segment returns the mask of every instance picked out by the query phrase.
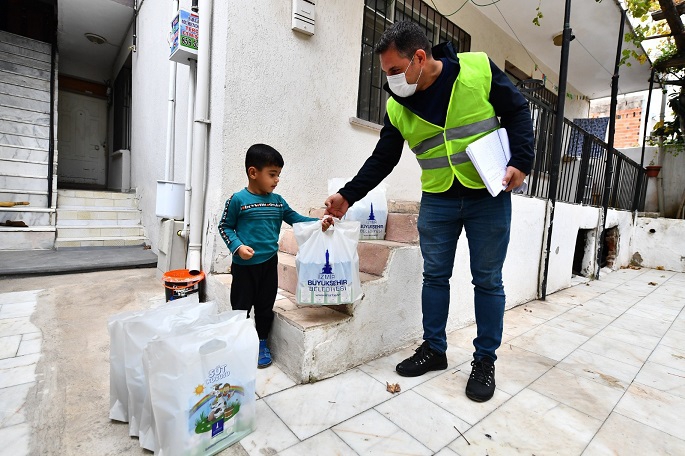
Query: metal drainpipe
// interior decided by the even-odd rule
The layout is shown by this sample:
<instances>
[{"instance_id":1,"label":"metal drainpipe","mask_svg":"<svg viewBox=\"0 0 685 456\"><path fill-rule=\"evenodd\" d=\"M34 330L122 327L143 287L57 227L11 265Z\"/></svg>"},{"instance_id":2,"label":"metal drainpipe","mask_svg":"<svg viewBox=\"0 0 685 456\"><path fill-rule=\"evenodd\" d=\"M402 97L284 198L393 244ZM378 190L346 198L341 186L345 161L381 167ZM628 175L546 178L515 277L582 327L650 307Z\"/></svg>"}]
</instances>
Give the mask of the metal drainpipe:
<instances>
[{"instance_id":1,"label":"metal drainpipe","mask_svg":"<svg viewBox=\"0 0 685 456\"><path fill-rule=\"evenodd\" d=\"M184 226L180 234L186 240L190 227L190 216L191 196L192 188L191 184L192 174L191 172L192 168L193 132L195 105L196 79L197 67L197 61L189 58L189 81L188 104L187 142L186 147L186 161L185 184L184 222Z\"/></svg>"},{"instance_id":2,"label":"metal drainpipe","mask_svg":"<svg viewBox=\"0 0 685 456\"><path fill-rule=\"evenodd\" d=\"M177 66L176 62L171 61L169 67L169 79L168 102L167 125L166 147L165 166L165 181L170 182L174 180L174 164L175 142L175 108L176 88ZM172 1L172 16L178 13L179 5L178 0Z\"/></svg>"},{"instance_id":3,"label":"metal drainpipe","mask_svg":"<svg viewBox=\"0 0 685 456\"><path fill-rule=\"evenodd\" d=\"M210 75L211 32L213 0L199 0L201 14L198 47L197 90L195 106L195 118L193 128L192 170L190 223L191 227L188 251L187 264L191 274L200 274L202 263L202 243L204 203L204 185L206 161L206 150L209 122L208 118Z\"/></svg>"},{"instance_id":4,"label":"metal drainpipe","mask_svg":"<svg viewBox=\"0 0 685 456\"><path fill-rule=\"evenodd\" d=\"M657 176L657 195L659 216L663 218L664 212L664 201L663 190L662 173L660 172ZM662 89L662 98L660 112L660 123L663 125L665 121L665 114L667 98L667 91L665 85ZM663 165L664 153L663 136L660 136L658 141L657 158L656 165Z\"/></svg>"}]
</instances>

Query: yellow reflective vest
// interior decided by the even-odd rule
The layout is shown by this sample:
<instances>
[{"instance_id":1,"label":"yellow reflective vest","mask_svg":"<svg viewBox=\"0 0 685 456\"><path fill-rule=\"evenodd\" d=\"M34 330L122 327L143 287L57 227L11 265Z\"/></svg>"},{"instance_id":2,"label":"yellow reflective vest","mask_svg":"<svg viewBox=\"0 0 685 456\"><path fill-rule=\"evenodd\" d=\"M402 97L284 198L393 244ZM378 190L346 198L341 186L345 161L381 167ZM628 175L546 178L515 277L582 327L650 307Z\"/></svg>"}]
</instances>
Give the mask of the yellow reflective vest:
<instances>
[{"instance_id":1,"label":"yellow reflective vest","mask_svg":"<svg viewBox=\"0 0 685 456\"><path fill-rule=\"evenodd\" d=\"M499 123L489 99L492 75L487 54L480 52L458 53L460 68L458 76L453 86L444 128L423 119L391 97L387 100L387 111L390 121L401 133L415 155L422 170L421 179L423 192L440 193L451 188L455 175L460 183L466 187L476 189L485 187L477 171L465 152L467 145L499 127Z\"/></svg>"}]
</instances>

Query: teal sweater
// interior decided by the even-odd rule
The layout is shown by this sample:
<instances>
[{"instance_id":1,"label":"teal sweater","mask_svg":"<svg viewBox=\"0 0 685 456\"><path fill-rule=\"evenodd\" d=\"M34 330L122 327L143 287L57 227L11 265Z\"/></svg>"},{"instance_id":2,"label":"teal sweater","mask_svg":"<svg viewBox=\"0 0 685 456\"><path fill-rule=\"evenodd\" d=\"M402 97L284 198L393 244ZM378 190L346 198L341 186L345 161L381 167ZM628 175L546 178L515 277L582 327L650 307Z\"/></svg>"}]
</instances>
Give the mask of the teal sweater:
<instances>
[{"instance_id":1,"label":"teal sweater","mask_svg":"<svg viewBox=\"0 0 685 456\"><path fill-rule=\"evenodd\" d=\"M248 265L260 264L270 259L278 250L278 238L283 220L290 225L300 222L315 221L319 219L303 216L291 209L285 200L278 194L257 195L250 193L246 188L234 194L226 201L225 206L218 228L223 240L233 255L233 262L237 264ZM254 256L246 261L234 252L242 245L246 245L254 249Z\"/></svg>"}]
</instances>

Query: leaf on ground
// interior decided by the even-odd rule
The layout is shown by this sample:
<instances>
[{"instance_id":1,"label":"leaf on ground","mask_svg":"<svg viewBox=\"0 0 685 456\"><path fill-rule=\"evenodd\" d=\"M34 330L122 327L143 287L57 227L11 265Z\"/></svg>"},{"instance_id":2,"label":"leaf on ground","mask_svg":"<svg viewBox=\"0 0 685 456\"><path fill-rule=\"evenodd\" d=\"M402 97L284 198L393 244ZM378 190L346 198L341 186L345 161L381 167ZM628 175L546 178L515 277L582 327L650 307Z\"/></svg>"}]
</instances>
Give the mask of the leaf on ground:
<instances>
[{"instance_id":1,"label":"leaf on ground","mask_svg":"<svg viewBox=\"0 0 685 456\"><path fill-rule=\"evenodd\" d=\"M386 387L387 391L394 394L395 393L397 393L401 391L400 385L397 383L391 384L387 382L386 383Z\"/></svg>"},{"instance_id":2,"label":"leaf on ground","mask_svg":"<svg viewBox=\"0 0 685 456\"><path fill-rule=\"evenodd\" d=\"M654 269L661 270L665 270L664 266L658 266Z\"/></svg>"},{"instance_id":3,"label":"leaf on ground","mask_svg":"<svg viewBox=\"0 0 685 456\"><path fill-rule=\"evenodd\" d=\"M648 282L648 285L654 286L659 285L655 282Z\"/></svg>"}]
</instances>

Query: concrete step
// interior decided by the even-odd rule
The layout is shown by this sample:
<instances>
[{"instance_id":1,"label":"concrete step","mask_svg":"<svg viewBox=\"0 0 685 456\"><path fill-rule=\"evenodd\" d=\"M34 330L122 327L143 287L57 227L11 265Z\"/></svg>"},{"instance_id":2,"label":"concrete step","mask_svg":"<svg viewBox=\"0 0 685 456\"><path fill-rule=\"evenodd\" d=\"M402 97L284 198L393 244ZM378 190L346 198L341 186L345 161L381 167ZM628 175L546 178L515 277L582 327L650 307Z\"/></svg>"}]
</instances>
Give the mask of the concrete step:
<instances>
[{"instance_id":1,"label":"concrete step","mask_svg":"<svg viewBox=\"0 0 685 456\"><path fill-rule=\"evenodd\" d=\"M37 125L32 123L15 120L5 120L0 118L0 134L7 134L25 136L49 140L49 125Z\"/></svg>"},{"instance_id":2,"label":"concrete step","mask_svg":"<svg viewBox=\"0 0 685 456\"><path fill-rule=\"evenodd\" d=\"M51 49L51 44L21 36L4 31L0 31L0 42L9 44L13 46L27 49L44 54L50 55Z\"/></svg>"},{"instance_id":3,"label":"concrete step","mask_svg":"<svg viewBox=\"0 0 685 456\"><path fill-rule=\"evenodd\" d=\"M79 209L86 208L99 208L97 209L110 208L137 209L137 199L133 193L110 192L104 191L58 190L57 203L59 208L75 208Z\"/></svg>"},{"instance_id":4,"label":"concrete step","mask_svg":"<svg viewBox=\"0 0 685 456\"><path fill-rule=\"evenodd\" d=\"M6 159L0 158L0 172L4 175L31 175L45 177L47 178L48 170L48 162L38 162L16 159Z\"/></svg>"},{"instance_id":5,"label":"concrete step","mask_svg":"<svg viewBox=\"0 0 685 456\"><path fill-rule=\"evenodd\" d=\"M29 206L16 206L11 208L4 207L0 207L0 224L3 224L6 220L17 221L23 221L28 227L43 226L54 226L55 214L55 209L41 208Z\"/></svg>"},{"instance_id":6,"label":"concrete step","mask_svg":"<svg viewBox=\"0 0 685 456\"><path fill-rule=\"evenodd\" d=\"M41 70L50 71L51 67L51 64L49 60L46 61L16 54L17 53L11 53L0 50L0 61L3 61L25 66L26 67Z\"/></svg>"},{"instance_id":7,"label":"concrete step","mask_svg":"<svg viewBox=\"0 0 685 456\"><path fill-rule=\"evenodd\" d=\"M0 159L7 159L22 160L36 162L48 162L49 154L48 150L18 146L8 146L0 145Z\"/></svg>"},{"instance_id":8,"label":"concrete step","mask_svg":"<svg viewBox=\"0 0 685 456\"><path fill-rule=\"evenodd\" d=\"M0 226L0 251L15 250L48 250L54 248L56 230L54 226L32 227L24 228L6 227Z\"/></svg>"},{"instance_id":9,"label":"concrete step","mask_svg":"<svg viewBox=\"0 0 685 456\"><path fill-rule=\"evenodd\" d=\"M38 89L31 88L5 82L0 79L0 93L24 97L25 98L41 101L49 102L50 97L49 91Z\"/></svg>"},{"instance_id":10,"label":"concrete step","mask_svg":"<svg viewBox=\"0 0 685 456\"><path fill-rule=\"evenodd\" d=\"M0 132L0 146L12 147L17 146L45 150L49 150L49 140L14 134L9 134Z\"/></svg>"},{"instance_id":11,"label":"concrete step","mask_svg":"<svg viewBox=\"0 0 685 456\"><path fill-rule=\"evenodd\" d=\"M21 189L31 191L47 191L48 185L47 178L42 176L22 175L9 174L3 173L0 169L0 188L4 188Z\"/></svg>"},{"instance_id":12,"label":"concrete step","mask_svg":"<svg viewBox=\"0 0 685 456\"><path fill-rule=\"evenodd\" d=\"M19 96L0 93L0 104L4 107L9 107L18 108L26 110L30 110L35 112L46 113L50 113L50 103L45 101L41 101L25 98ZM4 63L0 61L0 66Z\"/></svg>"},{"instance_id":13,"label":"concrete step","mask_svg":"<svg viewBox=\"0 0 685 456\"><path fill-rule=\"evenodd\" d=\"M31 207L47 207L47 191L32 191L9 189L0 189L0 201L11 202L15 202L24 201L29 202Z\"/></svg>"},{"instance_id":14,"label":"concrete step","mask_svg":"<svg viewBox=\"0 0 685 456\"><path fill-rule=\"evenodd\" d=\"M4 106L0 106L0 118L4 120L17 121L37 125L45 126L49 127L50 118L49 113L43 113L32 111L28 111L23 109Z\"/></svg>"},{"instance_id":15,"label":"concrete step","mask_svg":"<svg viewBox=\"0 0 685 456\"><path fill-rule=\"evenodd\" d=\"M48 53L41 52L11 44L0 40L0 52L3 52L21 56L26 57L43 62L49 63L51 60L51 56L48 49Z\"/></svg>"},{"instance_id":16,"label":"concrete step","mask_svg":"<svg viewBox=\"0 0 685 456\"><path fill-rule=\"evenodd\" d=\"M141 212L137 209L113 208L67 208L57 207L57 225L85 226L99 226L103 225L132 226L141 224Z\"/></svg>"},{"instance_id":17,"label":"concrete step","mask_svg":"<svg viewBox=\"0 0 685 456\"><path fill-rule=\"evenodd\" d=\"M5 70L0 69L0 81L11 84L33 89L42 90L49 94L50 88L50 80L42 79Z\"/></svg>"},{"instance_id":18,"label":"concrete step","mask_svg":"<svg viewBox=\"0 0 685 456\"><path fill-rule=\"evenodd\" d=\"M66 240L72 238L115 238L144 237L144 230L141 225L131 226L107 225L96 226L90 225L86 226L74 225L60 225L59 220L56 226L58 239L62 239Z\"/></svg>"},{"instance_id":19,"label":"concrete step","mask_svg":"<svg viewBox=\"0 0 685 456\"><path fill-rule=\"evenodd\" d=\"M55 241L55 248L78 247L118 246L131 246L149 244L148 239L144 236L136 236L118 237L114 238L102 236L100 237L64 238L58 237Z\"/></svg>"}]
</instances>

